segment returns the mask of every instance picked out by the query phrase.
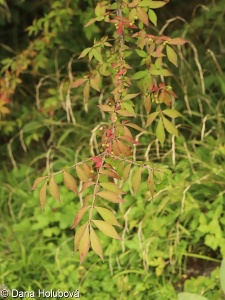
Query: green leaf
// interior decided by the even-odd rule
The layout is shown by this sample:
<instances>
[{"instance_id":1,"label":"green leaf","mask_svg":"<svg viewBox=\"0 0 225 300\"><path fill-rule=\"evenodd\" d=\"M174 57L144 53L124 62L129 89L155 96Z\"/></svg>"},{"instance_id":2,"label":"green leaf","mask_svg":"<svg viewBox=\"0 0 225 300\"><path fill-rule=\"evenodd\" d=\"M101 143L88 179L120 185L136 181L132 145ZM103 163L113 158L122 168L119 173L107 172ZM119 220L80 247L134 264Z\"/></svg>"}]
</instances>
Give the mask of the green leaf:
<instances>
[{"instance_id":1,"label":"green leaf","mask_svg":"<svg viewBox=\"0 0 225 300\"><path fill-rule=\"evenodd\" d=\"M137 80L145 76L146 74L147 76L148 71L147 70L145 71L139 71L135 73L132 77L133 80Z\"/></svg>"},{"instance_id":2,"label":"green leaf","mask_svg":"<svg viewBox=\"0 0 225 300\"><path fill-rule=\"evenodd\" d=\"M54 177L52 176L49 183L49 191L52 197L55 198L60 204L60 195L58 186L55 181Z\"/></svg>"},{"instance_id":3,"label":"green leaf","mask_svg":"<svg viewBox=\"0 0 225 300\"><path fill-rule=\"evenodd\" d=\"M92 220L92 221L101 232L110 237L120 240L122 240L121 238L116 231L114 227L110 224L104 221L98 220Z\"/></svg>"},{"instance_id":4,"label":"green leaf","mask_svg":"<svg viewBox=\"0 0 225 300\"><path fill-rule=\"evenodd\" d=\"M172 118L182 117L182 113L181 115L177 110L173 109L166 109L162 111L162 113Z\"/></svg>"},{"instance_id":5,"label":"green leaf","mask_svg":"<svg viewBox=\"0 0 225 300\"><path fill-rule=\"evenodd\" d=\"M90 228L90 238L91 246L93 250L102 260L104 262L103 254L102 249L102 247L99 239L97 235L91 225Z\"/></svg>"},{"instance_id":6,"label":"green leaf","mask_svg":"<svg viewBox=\"0 0 225 300\"><path fill-rule=\"evenodd\" d=\"M153 26L157 26L157 16L155 12L151 9L149 9L148 14L150 21L155 25Z\"/></svg>"},{"instance_id":7,"label":"green leaf","mask_svg":"<svg viewBox=\"0 0 225 300\"><path fill-rule=\"evenodd\" d=\"M112 211L111 211L108 209L101 207L99 207L95 206L95 208L104 220L105 221L110 224L113 225L118 226L122 228L121 224L118 222L115 216Z\"/></svg>"},{"instance_id":8,"label":"green leaf","mask_svg":"<svg viewBox=\"0 0 225 300\"><path fill-rule=\"evenodd\" d=\"M178 295L178 300L209 300L209 299L204 297L200 295L195 294L191 293L184 292L180 293Z\"/></svg>"},{"instance_id":9,"label":"green leaf","mask_svg":"<svg viewBox=\"0 0 225 300\"><path fill-rule=\"evenodd\" d=\"M160 142L162 147L163 147L163 146L165 139L165 132L162 119L161 117L160 119L157 126L156 131L156 136Z\"/></svg>"},{"instance_id":10,"label":"green leaf","mask_svg":"<svg viewBox=\"0 0 225 300\"><path fill-rule=\"evenodd\" d=\"M173 48L167 45L166 46L166 50L167 56L170 62L173 63L177 68L178 66L177 59L177 55L175 51L174 52Z\"/></svg>"},{"instance_id":11,"label":"green leaf","mask_svg":"<svg viewBox=\"0 0 225 300\"><path fill-rule=\"evenodd\" d=\"M220 279L221 287L224 293L225 293L225 259L223 259L221 264L220 271Z\"/></svg>"},{"instance_id":12,"label":"green leaf","mask_svg":"<svg viewBox=\"0 0 225 300\"><path fill-rule=\"evenodd\" d=\"M163 118L163 122L166 130L173 135L178 136L178 131L176 127L175 128L174 124L164 117Z\"/></svg>"}]
</instances>

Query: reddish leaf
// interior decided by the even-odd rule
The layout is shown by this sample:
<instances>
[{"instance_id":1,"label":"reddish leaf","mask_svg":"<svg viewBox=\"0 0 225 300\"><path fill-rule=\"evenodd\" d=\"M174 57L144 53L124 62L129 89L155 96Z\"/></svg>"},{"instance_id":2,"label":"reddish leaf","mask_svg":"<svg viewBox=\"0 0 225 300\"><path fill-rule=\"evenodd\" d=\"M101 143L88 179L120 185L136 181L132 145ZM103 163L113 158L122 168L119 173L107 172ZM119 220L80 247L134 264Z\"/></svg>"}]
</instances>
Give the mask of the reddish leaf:
<instances>
[{"instance_id":1,"label":"reddish leaf","mask_svg":"<svg viewBox=\"0 0 225 300\"><path fill-rule=\"evenodd\" d=\"M121 179L118 174L114 171L106 169L105 170L101 170L101 172L100 173L106 176L116 178L117 179Z\"/></svg>"},{"instance_id":2,"label":"reddish leaf","mask_svg":"<svg viewBox=\"0 0 225 300\"><path fill-rule=\"evenodd\" d=\"M72 175L66 172L64 172L64 183L67 188L72 191L76 194L77 194L77 185L76 181Z\"/></svg>"},{"instance_id":3,"label":"reddish leaf","mask_svg":"<svg viewBox=\"0 0 225 300\"><path fill-rule=\"evenodd\" d=\"M102 260L104 262L103 254L102 249L102 247L99 239L97 235L91 225L90 228L90 238L91 246L93 250Z\"/></svg>"},{"instance_id":4,"label":"reddish leaf","mask_svg":"<svg viewBox=\"0 0 225 300\"><path fill-rule=\"evenodd\" d=\"M77 231L76 230L74 241L74 252L76 252L78 250L81 238L83 237L83 235L88 223L83 224Z\"/></svg>"},{"instance_id":5,"label":"reddish leaf","mask_svg":"<svg viewBox=\"0 0 225 300\"><path fill-rule=\"evenodd\" d=\"M137 7L137 15L142 23L143 23L148 26L149 26L149 21L147 13L140 7Z\"/></svg>"},{"instance_id":6,"label":"reddish leaf","mask_svg":"<svg viewBox=\"0 0 225 300\"><path fill-rule=\"evenodd\" d=\"M46 194L47 184L47 180L46 180L40 190L39 195L40 202L42 210L43 212L46 202Z\"/></svg>"},{"instance_id":7,"label":"reddish leaf","mask_svg":"<svg viewBox=\"0 0 225 300\"><path fill-rule=\"evenodd\" d=\"M119 151L118 157L120 154L124 154L126 156L130 156L132 154L131 149L130 147L125 144L121 141L120 140L116 140L116 143L118 147Z\"/></svg>"},{"instance_id":8,"label":"reddish leaf","mask_svg":"<svg viewBox=\"0 0 225 300\"><path fill-rule=\"evenodd\" d=\"M169 40L169 44L174 45L182 45L188 42L188 41L182 38L174 38Z\"/></svg>"},{"instance_id":9,"label":"reddish leaf","mask_svg":"<svg viewBox=\"0 0 225 300\"><path fill-rule=\"evenodd\" d=\"M86 226L85 230L81 239L80 240L79 246L80 260L80 264L81 264L87 255L90 247L90 239L89 226Z\"/></svg>"},{"instance_id":10,"label":"reddish leaf","mask_svg":"<svg viewBox=\"0 0 225 300\"><path fill-rule=\"evenodd\" d=\"M31 190L35 190L40 183L45 179L48 177L46 176L42 176L44 177L40 177L36 178L34 182L32 188L31 186Z\"/></svg>"},{"instance_id":11,"label":"reddish leaf","mask_svg":"<svg viewBox=\"0 0 225 300\"><path fill-rule=\"evenodd\" d=\"M71 84L71 88L76 88L80 86L89 79L83 78L81 78L75 81L75 82Z\"/></svg>"},{"instance_id":12,"label":"reddish leaf","mask_svg":"<svg viewBox=\"0 0 225 300\"><path fill-rule=\"evenodd\" d=\"M83 216L87 210L88 208L89 207L85 206L83 207L79 210L78 211L76 214L73 225L72 225L71 229L75 228L80 222Z\"/></svg>"},{"instance_id":13,"label":"reddish leaf","mask_svg":"<svg viewBox=\"0 0 225 300\"><path fill-rule=\"evenodd\" d=\"M97 105L100 109L102 111L109 112L113 112L115 108L108 105Z\"/></svg>"},{"instance_id":14,"label":"reddish leaf","mask_svg":"<svg viewBox=\"0 0 225 300\"><path fill-rule=\"evenodd\" d=\"M116 231L114 227L110 224L104 221L98 220L92 220L92 221L101 232L110 237L120 240L122 240Z\"/></svg>"},{"instance_id":15,"label":"reddish leaf","mask_svg":"<svg viewBox=\"0 0 225 300\"><path fill-rule=\"evenodd\" d=\"M83 183L82 186L81 191L80 189L79 194L84 193L82 192L91 186L95 184L95 182L91 181L87 181Z\"/></svg>"},{"instance_id":16,"label":"reddish leaf","mask_svg":"<svg viewBox=\"0 0 225 300\"><path fill-rule=\"evenodd\" d=\"M123 135L125 136L120 136L119 139L121 139L133 144L140 145L141 143L135 140L129 136Z\"/></svg>"},{"instance_id":17,"label":"reddish leaf","mask_svg":"<svg viewBox=\"0 0 225 300\"><path fill-rule=\"evenodd\" d=\"M60 195L58 186L55 181L54 177L52 176L49 183L49 191L52 197L55 198L60 204Z\"/></svg>"},{"instance_id":18,"label":"reddish leaf","mask_svg":"<svg viewBox=\"0 0 225 300\"><path fill-rule=\"evenodd\" d=\"M116 203L125 203L125 201L116 193L109 191L100 191L102 192L98 192L97 195L102 198L111 202Z\"/></svg>"}]
</instances>

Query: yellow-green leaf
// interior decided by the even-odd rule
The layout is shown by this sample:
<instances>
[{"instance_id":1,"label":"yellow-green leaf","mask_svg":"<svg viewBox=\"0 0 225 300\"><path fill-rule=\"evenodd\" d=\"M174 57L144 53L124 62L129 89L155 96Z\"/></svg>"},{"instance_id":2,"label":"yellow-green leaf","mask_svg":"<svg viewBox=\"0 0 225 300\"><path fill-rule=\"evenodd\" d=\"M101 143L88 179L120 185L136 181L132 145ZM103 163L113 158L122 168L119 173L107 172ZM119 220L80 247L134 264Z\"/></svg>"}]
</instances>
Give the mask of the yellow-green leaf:
<instances>
[{"instance_id":1,"label":"yellow-green leaf","mask_svg":"<svg viewBox=\"0 0 225 300\"><path fill-rule=\"evenodd\" d=\"M149 174L147 181L147 185L152 197L153 197L154 193L154 185L153 170L152 172L150 169Z\"/></svg>"},{"instance_id":2,"label":"yellow-green leaf","mask_svg":"<svg viewBox=\"0 0 225 300\"><path fill-rule=\"evenodd\" d=\"M100 191L102 192L98 192L97 195L102 198L111 202L116 203L124 203L125 201L116 193L109 191Z\"/></svg>"},{"instance_id":3,"label":"yellow-green leaf","mask_svg":"<svg viewBox=\"0 0 225 300\"><path fill-rule=\"evenodd\" d=\"M101 207L99 207L95 206L95 208L104 220L108 223L112 225L118 226L122 228L121 224L118 222L115 216L112 211L111 211L108 209Z\"/></svg>"},{"instance_id":4,"label":"yellow-green leaf","mask_svg":"<svg viewBox=\"0 0 225 300\"><path fill-rule=\"evenodd\" d=\"M88 102L89 98L90 88L89 80L85 85L83 91L84 101L87 102Z\"/></svg>"},{"instance_id":5,"label":"yellow-green leaf","mask_svg":"<svg viewBox=\"0 0 225 300\"><path fill-rule=\"evenodd\" d=\"M172 118L182 117L182 113L181 115L177 110L173 109L166 109L162 111L164 114Z\"/></svg>"},{"instance_id":6,"label":"yellow-green leaf","mask_svg":"<svg viewBox=\"0 0 225 300\"><path fill-rule=\"evenodd\" d=\"M87 176L82 168L78 165L74 168L76 168L76 172L78 177L81 181L85 182L89 180L88 176Z\"/></svg>"},{"instance_id":7,"label":"yellow-green leaf","mask_svg":"<svg viewBox=\"0 0 225 300\"><path fill-rule=\"evenodd\" d=\"M46 202L46 194L47 184L47 180L46 180L40 190L39 195L40 202L42 210L43 212Z\"/></svg>"},{"instance_id":8,"label":"yellow-green leaf","mask_svg":"<svg viewBox=\"0 0 225 300\"><path fill-rule=\"evenodd\" d=\"M165 6L167 2L165 1L152 1L146 0L141 2L146 2L146 5L148 1L148 5L147 6L152 9L156 9L164 6L164 4Z\"/></svg>"},{"instance_id":9,"label":"yellow-green leaf","mask_svg":"<svg viewBox=\"0 0 225 300\"><path fill-rule=\"evenodd\" d=\"M102 249L102 247L99 239L97 235L91 225L90 228L90 238L91 246L93 250L102 260L104 262L103 254Z\"/></svg>"},{"instance_id":10,"label":"yellow-green leaf","mask_svg":"<svg viewBox=\"0 0 225 300\"><path fill-rule=\"evenodd\" d=\"M58 186L55 181L54 177L52 176L49 183L49 191L52 197L55 198L60 204L60 195Z\"/></svg>"},{"instance_id":11,"label":"yellow-green leaf","mask_svg":"<svg viewBox=\"0 0 225 300\"><path fill-rule=\"evenodd\" d=\"M159 112L154 112L150 114L147 119L146 127L147 127L152 124L152 123L156 118L158 116Z\"/></svg>"},{"instance_id":12,"label":"yellow-green leaf","mask_svg":"<svg viewBox=\"0 0 225 300\"><path fill-rule=\"evenodd\" d=\"M46 178L48 177L46 176L42 176L44 177L40 177L36 178L34 182L32 188L31 186L31 190L35 190L40 183Z\"/></svg>"},{"instance_id":13,"label":"yellow-green leaf","mask_svg":"<svg viewBox=\"0 0 225 300\"><path fill-rule=\"evenodd\" d=\"M148 10L148 14L150 21L155 25L153 26L157 26L157 16L155 12L151 9Z\"/></svg>"},{"instance_id":14,"label":"yellow-green leaf","mask_svg":"<svg viewBox=\"0 0 225 300\"><path fill-rule=\"evenodd\" d=\"M133 80L137 80L143 77L148 74L148 71L139 71L135 73L132 77Z\"/></svg>"},{"instance_id":15,"label":"yellow-green leaf","mask_svg":"<svg viewBox=\"0 0 225 300\"><path fill-rule=\"evenodd\" d=\"M81 210L80 208L76 214L73 225L72 225L71 229L75 228L80 222L83 216L89 207L85 206L81 208Z\"/></svg>"},{"instance_id":16,"label":"yellow-green leaf","mask_svg":"<svg viewBox=\"0 0 225 300\"><path fill-rule=\"evenodd\" d=\"M128 178L130 172L131 164L130 164L126 165L126 167L124 169L122 177L125 182Z\"/></svg>"},{"instance_id":17,"label":"yellow-green leaf","mask_svg":"<svg viewBox=\"0 0 225 300\"><path fill-rule=\"evenodd\" d=\"M172 63L177 67L178 67L177 60L177 55L175 51L174 52L173 48L167 45L166 46L166 50L167 56L170 62Z\"/></svg>"},{"instance_id":18,"label":"yellow-green leaf","mask_svg":"<svg viewBox=\"0 0 225 300\"><path fill-rule=\"evenodd\" d=\"M81 264L87 255L90 247L90 241L89 226L86 226L85 230L84 231L83 235L80 241L79 247L80 259L80 264Z\"/></svg>"},{"instance_id":19,"label":"yellow-green leaf","mask_svg":"<svg viewBox=\"0 0 225 300\"><path fill-rule=\"evenodd\" d=\"M100 183L100 184L104 189L114 192L118 194L126 194L126 192L125 192L121 189L114 183L110 182L102 182L104 183Z\"/></svg>"},{"instance_id":20,"label":"yellow-green leaf","mask_svg":"<svg viewBox=\"0 0 225 300\"><path fill-rule=\"evenodd\" d=\"M114 227L110 224L104 221L98 220L92 220L92 221L101 232L110 237L120 240L122 240L121 238L116 231Z\"/></svg>"},{"instance_id":21,"label":"yellow-green leaf","mask_svg":"<svg viewBox=\"0 0 225 300\"><path fill-rule=\"evenodd\" d=\"M74 241L74 251L75 253L78 249L80 244L80 241L82 237L87 226L87 223L84 224L76 231Z\"/></svg>"},{"instance_id":22,"label":"yellow-green leaf","mask_svg":"<svg viewBox=\"0 0 225 300\"><path fill-rule=\"evenodd\" d=\"M178 132L177 128L173 125L173 123L169 121L169 120L164 117L163 118L163 122L166 130L170 133L176 136L178 136Z\"/></svg>"},{"instance_id":23,"label":"yellow-green leaf","mask_svg":"<svg viewBox=\"0 0 225 300\"><path fill-rule=\"evenodd\" d=\"M143 169L141 168L139 168L134 174L132 177L131 181L134 193L134 195L136 195L140 187L141 179L141 177Z\"/></svg>"},{"instance_id":24,"label":"yellow-green leaf","mask_svg":"<svg viewBox=\"0 0 225 300\"><path fill-rule=\"evenodd\" d=\"M77 194L77 185L76 181L72 175L66 172L64 172L64 183L67 188Z\"/></svg>"},{"instance_id":25,"label":"yellow-green leaf","mask_svg":"<svg viewBox=\"0 0 225 300\"><path fill-rule=\"evenodd\" d=\"M161 146L163 146L165 139L165 132L163 122L161 117L160 119L157 126L156 131L156 136L160 142L161 144Z\"/></svg>"},{"instance_id":26,"label":"yellow-green leaf","mask_svg":"<svg viewBox=\"0 0 225 300\"><path fill-rule=\"evenodd\" d=\"M92 48L87 48L85 49L84 49L78 58L79 59L84 57L89 53Z\"/></svg>"}]
</instances>

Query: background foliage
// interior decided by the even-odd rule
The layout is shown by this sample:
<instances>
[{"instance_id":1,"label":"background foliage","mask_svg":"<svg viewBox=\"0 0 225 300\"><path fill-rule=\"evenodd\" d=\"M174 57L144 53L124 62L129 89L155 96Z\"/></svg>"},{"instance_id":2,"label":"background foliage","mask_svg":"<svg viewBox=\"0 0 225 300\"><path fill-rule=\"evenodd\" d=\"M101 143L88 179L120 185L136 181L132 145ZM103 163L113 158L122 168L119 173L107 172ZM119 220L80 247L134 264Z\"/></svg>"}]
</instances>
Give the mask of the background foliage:
<instances>
[{"instance_id":1,"label":"background foliage","mask_svg":"<svg viewBox=\"0 0 225 300\"><path fill-rule=\"evenodd\" d=\"M153 162L172 171L174 179L169 182L165 179L158 185L154 201L146 201L151 197L143 181L135 198L129 194L125 196L126 203L120 206L119 221L125 225L122 234L125 242L112 241L101 235L105 256L105 263L96 260L96 256L91 252L83 265L79 265L78 255L72 255L73 243L73 232L70 228L80 201L62 186L61 191L62 197L60 206L50 198L43 214L39 206L37 191L31 193L30 188L37 174L56 171L88 156L90 152L90 132L103 120L96 106L99 98L93 93L87 106L83 101L83 95L75 90L69 90L71 75L87 74L89 61L77 59L82 50L93 44L94 37L99 40L104 33L110 34L111 27L107 28L98 23L87 28L83 27L93 16L94 1L36 1L34 5L27 1L0 1L1 90L0 111L0 153L1 157L0 186L1 223L0 282L10 288L25 290L45 289L80 290L84 299L147 299L177 299L177 293L182 291L200 294L212 300L224 299L220 286L219 267L221 259L225 257L224 181L225 177L224 164L225 147L224 140L224 98L225 94L224 77L225 66L224 59L225 44L223 32L224 24L224 6L222 0L189 2L172 1L163 9L158 10L158 29L152 28L155 34L164 34L174 37L181 36L190 41L189 46L179 50L179 69L174 71L173 87L179 97L175 106L184 116L179 122L179 137L174 140L169 138L162 149L156 146L154 138L148 135L142 143L152 145L147 154ZM130 190L131 183L127 182L126 191Z\"/></svg>"}]
</instances>

